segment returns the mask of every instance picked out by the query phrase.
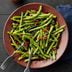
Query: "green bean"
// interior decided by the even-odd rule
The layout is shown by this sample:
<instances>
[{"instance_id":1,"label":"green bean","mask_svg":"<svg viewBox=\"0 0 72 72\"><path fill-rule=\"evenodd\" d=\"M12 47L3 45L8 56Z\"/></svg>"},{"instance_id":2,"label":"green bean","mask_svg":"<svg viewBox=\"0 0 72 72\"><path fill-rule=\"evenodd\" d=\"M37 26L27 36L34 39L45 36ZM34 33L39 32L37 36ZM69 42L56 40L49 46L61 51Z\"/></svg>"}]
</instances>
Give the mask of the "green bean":
<instances>
[{"instance_id":1,"label":"green bean","mask_svg":"<svg viewBox=\"0 0 72 72\"><path fill-rule=\"evenodd\" d=\"M21 16L14 16L11 18L16 19L20 19Z\"/></svg>"},{"instance_id":2,"label":"green bean","mask_svg":"<svg viewBox=\"0 0 72 72\"><path fill-rule=\"evenodd\" d=\"M13 34L14 35L24 30L22 27L21 29L17 30L14 31Z\"/></svg>"},{"instance_id":3,"label":"green bean","mask_svg":"<svg viewBox=\"0 0 72 72\"><path fill-rule=\"evenodd\" d=\"M42 42L44 42L42 40L41 38L40 42L40 47L43 48L43 46ZM40 31L40 37L42 38L43 34L42 32L42 28Z\"/></svg>"},{"instance_id":4,"label":"green bean","mask_svg":"<svg viewBox=\"0 0 72 72\"><path fill-rule=\"evenodd\" d=\"M48 18L47 17L52 13L47 13L49 14L40 14L36 19ZM20 16L15 16L10 19L19 23L20 21ZM28 20L26 21L25 21L24 15L23 18L24 22L33 22ZM32 16L26 16L26 18L30 18Z\"/></svg>"},{"instance_id":5,"label":"green bean","mask_svg":"<svg viewBox=\"0 0 72 72\"><path fill-rule=\"evenodd\" d=\"M34 21L32 20L27 20L23 22L27 23L32 23Z\"/></svg>"},{"instance_id":6,"label":"green bean","mask_svg":"<svg viewBox=\"0 0 72 72\"><path fill-rule=\"evenodd\" d=\"M58 41L57 36L56 38L54 34L50 35L53 37L54 41L58 42L56 41Z\"/></svg>"},{"instance_id":7,"label":"green bean","mask_svg":"<svg viewBox=\"0 0 72 72\"><path fill-rule=\"evenodd\" d=\"M58 34L57 35L57 40L60 36L60 33Z\"/></svg>"},{"instance_id":8,"label":"green bean","mask_svg":"<svg viewBox=\"0 0 72 72\"><path fill-rule=\"evenodd\" d=\"M58 22L56 22L55 27L56 31L59 27L59 26Z\"/></svg>"},{"instance_id":9,"label":"green bean","mask_svg":"<svg viewBox=\"0 0 72 72\"><path fill-rule=\"evenodd\" d=\"M43 43L42 47L45 48L45 45L46 41L47 40L43 39ZM43 32L42 31L43 35L43 38L47 35Z\"/></svg>"},{"instance_id":10,"label":"green bean","mask_svg":"<svg viewBox=\"0 0 72 72\"><path fill-rule=\"evenodd\" d=\"M53 18L56 18L55 14L54 16L53 14Z\"/></svg>"},{"instance_id":11,"label":"green bean","mask_svg":"<svg viewBox=\"0 0 72 72\"><path fill-rule=\"evenodd\" d=\"M43 19L48 17L51 13L45 14L41 14L41 13L34 19ZM32 16L26 16L26 18L30 17ZM25 18L22 19L25 20ZM31 14L34 15L36 14Z\"/></svg>"},{"instance_id":12,"label":"green bean","mask_svg":"<svg viewBox=\"0 0 72 72\"><path fill-rule=\"evenodd\" d=\"M23 59L23 58L26 56L22 55L18 58L19 61Z\"/></svg>"},{"instance_id":13,"label":"green bean","mask_svg":"<svg viewBox=\"0 0 72 72\"><path fill-rule=\"evenodd\" d=\"M33 37L34 40L39 33L39 31L37 31Z\"/></svg>"},{"instance_id":14,"label":"green bean","mask_svg":"<svg viewBox=\"0 0 72 72\"><path fill-rule=\"evenodd\" d=\"M19 23L20 21L21 20L15 18L20 18L20 16L15 16L10 19Z\"/></svg>"},{"instance_id":15,"label":"green bean","mask_svg":"<svg viewBox=\"0 0 72 72\"><path fill-rule=\"evenodd\" d=\"M18 45L17 45L11 35L10 37L11 39L13 44L14 44L17 49L18 47Z\"/></svg>"},{"instance_id":16,"label":"green bean","mask_svg":"<svg viewBox=\"0 0 72 72\"><path fill-rule=\"evenodd\" d=\"M41 24L45 24L48 20L52 18L53 14L51 14L48 18L41 23Z\"/></svg>"},{"instance_id":17,"label":"green bean","mask_svg":"<svg viewBox=\"0 0 72 72\"><path fill-rule=\"evenodd\" d=\"M10 44L15 47L17 46L13 43Z\"/></svg>"},{"instance_id":18,"label":"green bean","mask_svg":"<svg viewBox=\"0 0 72 72\"><path fill-rule=\"evenodd\" d=\"M58 28L54 31L52 32L54 33L62 29L64 29L65 25L62 26Z\"/></svg>"},{"instance_id":19,"label":"green bean","mask_svg":"<svg viewBox=\"0 0 72 72\"><path fill-rule=\"evenodd\" d=\"M13 28L17 28L18 24L14 23L12 23Z\"/></svg>"},{"instance_id":20,"label":"green bean","mask_svg":"<svg viewBox=\"0 0 72 72\"><path fill-rule=\"evenodd\" d=\"M33 53L34 56L38 50L38 46Z\"/></svg>"},{"instance_id":21,"label":"green bean","mask_svg":"<svg viewBox=\"0 0 72 72\"><path fill-rule=\"evenodd\" d=\"M31 12L30 15L32 16L36 14L36 12L34 13ZM41 12L38 17L43 14L46 14Z\"/></svg>"},{"instance_id":22,"label":"green bean","mask_svg":"<svg viewBox=\"0 0 72 72\"><path fill-rule=\"evenodd\" d=\"M58 31L53 34L55 35L64 31L64 29L62 29Z\"/></svg>"},{"instance_id":23,"label":"green bean","mask_svg":"<svg viewBox=\"0 0 72 72\"><path fill-rule=\"evenodd\" d=\"M29 28L31 28L31 26L28 26L23 29L25 30Z\"/></svg>"},{"instance_id":24,"label":"green bean","mask_svg":"<svg viewBox=\"0 0 72 72\"><path fill-rule=\"evenodd\" d=\"M39 55L40 57L46 60L46 57L42 55Z\"/></svg>"},{"instance_id":25,"label":"green bean","mask_svg":"<svg viewBox=\"0 0 72 72\"><path fill-rule=\"evenodd\" d=\"M54 44L56 43L54 42L53 41L47 51L47 53L48 55L51 49L52 49Z\"/></svg>"},{"instance_id":26,"label":"green bean","mask_svg":"<svg viewBox=\"0 0 72 72\"><path fill-rule=\"evenodd\" d=\"M19 27L20 30L21 28L23 17L23 12L21 12L21 17Z\"/></svg>"},{"instance_id":27,"label":"green bean","mask_svg":"<svg viewBox=\"0 0 72 72\"><path fill-rule=\"evenodd\" d=\"M50 51L49 55L50 59L53 59L52 53Z\"/></svg>"},{"instance_id":28,"label":"green bean","mask_svg":"<svg viewBox=\"0 0 72 72\"><path fill-rule=\"evenodd\" d=\"M14 51L14 53L22 54L23 55L25 53L19 50L15 50L17 51Z\"/></svg>"},{"instance_id":29,"label":"green bean","mask_svg":"<svg viewBox=\"0 0 72 72\"><path fill-rule=\"evenodd\" d=\"M33 19L37 17L40 13L42 9L42 6L40 6L38 11L37 14L34 15L29 17L26 17L25 20Z\"/></svg>"},{"instance_id":30,"label":"green bean","mask_svg":"<svg viewBox=\"0 0 72 72\"><path fill-rule=\"evenodd\" d=\"M20 39L19 41L19 38L17 36L13 35L14 39L20 43L21 44L22 43Z\"/></svg>"},{"instance_id":31,"label":"green bean","mask_svg":"<svg viewBox=\"0 0 72 72\"><path fill-rule=\"evenodd\" d=\"M34 51L33 55L35 55L36 52L40 57L44 58L45 59L50 57L48 55L43 53L44 54L39 54L37 53L38 49L38 48Z\"/></svg>"},{"instance_id":32,"label":"green bean","mask_svg":"<svg viewBox=\"0 0 72 72\"><path fill-rule=\"evenodd\" d=\"M26 57L30 57L29 56L28 54L24 54L22 55L17 59L20 60L21 60Z\"/></svg>"},{"instance_id":33,"label":"green bean","mask_svg":"<svg viewBox=\"0 0 72 72\"><path fill-rule=\"evenodd\" d=\"M35 60L40 58L38 57L37 55L36 57L32 57L31 60ZM29 60L30 59L25 59L24 62L28 62Z\"/></svg>"},{"instance_id":34,"label":"green bean","mask_svg":"<svg viewBox=\"0 0 72 72\"><path fill-rule=\"evenodd\" d=\"M54 61L56 58L56 54L54 50L53 52L53 56L52 57Z\"/></svg>"},{"instance_id":35,"label":"green bean","mask_svg":"<svg viewBox=\"0 0 72 72\"><path fill-rule=\"evenodd\" d=\"M33 45L34 45L40 50L41 54L44 54L42 50L35 41L32 41Z\"/></svg>"},{"instance_id":36,"label":"green bean","mask_svg":"<svg viewBox=\"0 0 72 72\"><path fill-rule=\"evenodd\" d=\"M41 14L35 19L43 19L48 17L51 13L47 13L49 14Z\"/></svg>"},{"instance_id":37,"label":"green bean","mask_svg":"<svg viewBox=\"0 0 72 72\"><path fill-rule=\"evenodd\" d=\"M20 26L22 27L27 26L34 25L34 23L26 23L22 25Z\"/></svg>"},{"instance_id":38,"label":"green bean","mask_svg":"<svg viewBox=\"0 0 72 72\"><path fill-rule=\"evenodd\" d=\"M29 12L33 13L36 13L36 10L32 10Z\"/></svg>"},{"instance_id":39,"label":"green bean","mask_svg":"<svg viewBox=\"0 0 72 72\"><path fill-rule=\"evenodd\" d=\"M53 41L57 42L57 41L51 38L50 37L49 42L53 42Z\"/></svg>"},{"instance_id":40,"label":"green bean","mask_svg":"<svg viewBox=\"0 0 72 72\"><path fill-rule=\"evenodd\" d=\"M11 44L12 46L16 46L12 43Z\"/></svg>"},{"instance_id":41,"label":"green bean","mask_svg":"<svg viewBox=\"0 0 72 72\"><path fill-rule=\"evenodd\" d=\"M14 51L15 55L17 52L17 54L21 54L21 56L17 59L20 60L24 58L24 57L28 57L29 55L29 54L25 52L25 53L19 50Z\"/></svg>"},{"instance_id":42,"label":"green bean","mask_svg":"<svg viewBox=\"0 0 72 72\"><path fill-rule=\"evenodd\" d=\"M49 55L45 54L36 53L38 54L38 55L44 59L50 58L49 57Z\"/></svg>"},{"instance_id":43,"label":"green bean","mask_svg":"<svg viewBox=\"0 0 72 72\"><path fill-rule=\"evenodd\" d=\"M39 53L37 53L38 56L44 59L45 59L47 58L43 55Z\"/></svg>"},{"instance_id":44,"label":"green bean","mask_svg":"<svg viewBox=\"0 0 72 72\"><path fill-rule=\"evenodd\" d=\"M39 33L36 40L37 43L39 40L39 35L40 37Z\"/></svg>"},{"instance_id":45,"label":"green bean","mask_svg":"<svg viewBox=\"0 0 72 72\"><path fill-rule=\"evenodd\" d=\"M44 39L43 42L42 48L45 48L45 45L46 41Z\"/></svg>"},{"instance_id":46,"label":"green bean","mask_svg":"<svg viewBox=\"0 0 72 72\"><path fill-rule=\"evenodd\" d=\"M58 40L55 45L52 47L56 48L58 44ZM57 40L60 36L60 33L58 34L57 35Z\"/></svg>"},{"instance_id":47,"label":"green bean","mask_svg":"<svg viewBox=\"0 0 72 72\"><path fill-rule=\"evenodd\" d=\"M12 34L14 30L13 28L10 32L8 31L7 33L11 35L12 35Z\"/></svg>"},{"instance_id":48,"label":"green bean","mask_svg":"<svg viewBox=\"0 0 72 72\"><path fill-rule=\"evenodd\" d=\"M42 54L47 58L45 59L49 58L49 55L45 54Z\"/></svg>"},{"instance_id":49,"label":"green bean","mask_svg":"<svg viewBox=\"0 0 72 72\"><path fill-rule=\"evenodd\" d=\"M31 31L29 32L40 29L50 24L52 20L51 18L47 23L41 26L34 28L28 31Z\"/></svg>"},{"instance_id":50,"label":"green bean","mask_svg":"<svg viewBox=\"0 0 72 72\"><path fill-rule=\"evenodd\" d=\"M28 11L30 10L27 10L24 15L25 18L28 14L30 12Z\"/></svg>"},{"instance_id":51,"label":"green bean","mask_svg":"<svg viewBox=\"0 0 72 72\"><path fill-rule=\"evenodd\" d=\"M54 27L55 26L51 26L48 34L46 43L45 47L49 46L48 45L49 39L52 31Z\"/></svg>"},{"instance_id":52,"label":"green bean","mask_svg":"<svg viewBox=\"0 0 72 72\"><path fill-rule=\"evenodd\" d=\"M49 14L40 14L37 18L37 19L46 18L52 13L47 13ZM10 19L14 21L20 22L20 16L14 16ZM25 19L23 15L23 19L26 23L27 22L29 21L30 22L29 20L25 21ZM32 16L26 16L26 18L30 17ZM35 15L35 14L34 13L34 15Z\"/></svg>"},{"instance_id":53,"label":"green bean","mask_svg":"<svg viewBox=\"0 0 72 72\"><path fill-rule=\"evenodd\" d=\"M28 38L34 46L35 46L39 49L42 54L43 54L43 51L42 50L34 40L29 37L30 36L25 35L24 37Z\"/></svg>"}]
</instances>

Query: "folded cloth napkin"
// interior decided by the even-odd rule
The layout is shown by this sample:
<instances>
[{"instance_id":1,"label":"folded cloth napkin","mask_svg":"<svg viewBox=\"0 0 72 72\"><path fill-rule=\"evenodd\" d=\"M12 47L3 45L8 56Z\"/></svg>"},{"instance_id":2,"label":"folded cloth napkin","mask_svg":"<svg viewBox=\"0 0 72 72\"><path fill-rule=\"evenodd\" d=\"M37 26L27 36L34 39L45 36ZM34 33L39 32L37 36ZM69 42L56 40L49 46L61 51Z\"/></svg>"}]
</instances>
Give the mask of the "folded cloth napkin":
<instances>
[{"instance_id":1,"label":"folded cloth napkin","mask_svg":"<svg viewBox=\"0 0 72 72\"><path fill-rule=\"evenodd\" d=\"M63 15L67 23L69 31L69 41L67 49L65 53L62 58L63 61L72 62L72 5L59 5L61 6L57 6L56 8L62 15L62 17Z\"/></svg>"}]
</instances>

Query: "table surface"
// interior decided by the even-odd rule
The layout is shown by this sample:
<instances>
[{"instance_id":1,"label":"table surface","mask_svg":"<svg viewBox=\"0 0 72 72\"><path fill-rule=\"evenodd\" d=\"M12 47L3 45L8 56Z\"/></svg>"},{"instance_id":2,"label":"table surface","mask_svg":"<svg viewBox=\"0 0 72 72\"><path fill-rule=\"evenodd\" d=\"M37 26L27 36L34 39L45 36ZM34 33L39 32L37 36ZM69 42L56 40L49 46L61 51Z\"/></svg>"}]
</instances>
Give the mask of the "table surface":
<instances>
[{"instance_id":1,"label":"table surface","mask_svg":"<svg viewBox=\"0 0 72 72\"><path fill-rule=\"evenodd\" d=\"M35 2L35 0L23 0L25 1L21 4L17 5L12 3L11 0L0 0L0 66L3 61L8 55L3 46L3 30L4 24L8 17L11 13L13 11L20 6L31 2ZM72 49L72 46L71 45L72 39L69 40L69 43L67 49L64 54L60 59L59 61L58 61L54 64L48 67L47 67L40 69L36 69L38 70L31 69L31 72L72 72L72 51L71 53ZM36 0L36 2L39 2L48 4L54 6L52 7L56 7L58 5L64 4L63 5L67 4L71 4L72 2L72 0ZM23 72L24 68L25 67L20 66L20 65L13 61L9 64L9 65L7 69L4 71L2 71L0 68L0 72L19 72ZM70 35L70 39L72 37L72 31L71 33L72 30L72 26L71 25L67 25L69 26L70 33L71 31Z\"/></svg>"}]
</instances>

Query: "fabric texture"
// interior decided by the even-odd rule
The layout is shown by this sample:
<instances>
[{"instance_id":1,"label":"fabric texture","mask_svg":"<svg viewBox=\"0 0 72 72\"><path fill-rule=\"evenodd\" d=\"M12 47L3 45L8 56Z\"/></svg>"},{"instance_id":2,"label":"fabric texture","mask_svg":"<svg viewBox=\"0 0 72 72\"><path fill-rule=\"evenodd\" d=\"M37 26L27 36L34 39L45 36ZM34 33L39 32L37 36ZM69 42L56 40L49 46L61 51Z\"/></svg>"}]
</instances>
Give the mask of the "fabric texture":
<instances>
[{"instance_id":1,"label":"fabric texture","mask_svg":"<svg viewBox=\"0 0 72 72\"><path fill-rule=\"evenodd\" d=\"M61 6L57 6L56 8L62 15L65 19L66 23L67 22L69 33L69 42L67 48L67 49L64 54L62 58L63 61L67 61L72 63L72 5L59 5Z\"/></svg>"}]
</instances>

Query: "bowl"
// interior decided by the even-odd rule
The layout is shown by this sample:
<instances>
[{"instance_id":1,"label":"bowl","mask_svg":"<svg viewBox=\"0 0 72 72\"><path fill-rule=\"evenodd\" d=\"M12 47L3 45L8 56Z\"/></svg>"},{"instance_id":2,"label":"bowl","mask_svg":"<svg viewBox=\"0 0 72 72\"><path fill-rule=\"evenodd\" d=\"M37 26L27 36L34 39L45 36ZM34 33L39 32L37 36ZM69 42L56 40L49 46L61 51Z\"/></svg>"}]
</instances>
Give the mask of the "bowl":
<instances>
[{"instance_id":1,"label":"bowl","mask_svg":"<svg viewBox=\"0 0 72 72\"><path fill-rule=\"evenodd\" d=\"M51 6L46 4L38 3L29 3L27 4L22 6L18 8L14 11L10 14L12 15L10 15L5 23L3 33L3 40L4 46L8 54L11 55L14 51L14 49L11 45L9 35L8 36L7 32L12 29L11 28L12 20L11 22L10 18L15 15L20 15L21 11L25 12L26 10L35 9L33 10L38 10L38 9L41 4L43 6L43 10L42 11L46 13L49 12L50 12L57 16L57 21L59 22L60 26L62 25L66 25L65 29L61 36L61 41L60 39L59 47L57 51L57 55L56 60L49 60L51 59L46 60L36 61L32 61L31 66L29 67L34 68L42 68L50 65L56 62L63 54L66 49L68 42L68 30L67 25L64 19L60 13L55 9ZM17 60L18 56L17 54L17 56L13 56L13 59L19 64L25 67L25 66L28 64L23 61L24 60L19 61Z\"/></svg>"}]
</instances>

